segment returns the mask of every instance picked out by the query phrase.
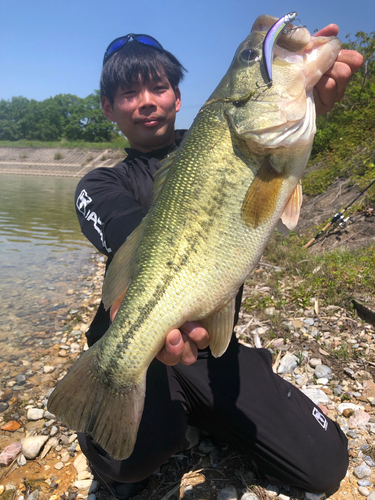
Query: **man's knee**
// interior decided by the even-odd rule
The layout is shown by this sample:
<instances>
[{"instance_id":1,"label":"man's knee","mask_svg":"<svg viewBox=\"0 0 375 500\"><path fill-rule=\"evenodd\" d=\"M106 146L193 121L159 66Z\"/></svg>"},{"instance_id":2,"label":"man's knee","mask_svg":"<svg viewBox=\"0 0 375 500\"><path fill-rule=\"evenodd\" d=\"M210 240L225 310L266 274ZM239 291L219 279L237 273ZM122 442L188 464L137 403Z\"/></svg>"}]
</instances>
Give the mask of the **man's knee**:
<instances>
[{"instance_id":1,"label":"man's knee","mask_svg":"<svg viewBox=\"0 0 375 500\"><path fill-rule=\"evenodd\" d=\"M325 493L334 489L342 480L345 476L348 468L349 460L347 449L343 446L335 455L334 459L328 462L322 458L321 462L319 458L321 455L319 450L316 450L316 456L314 461L305 473L305 483L303 486L303 490L313 493Z\"/></svg>"}]
</instances>

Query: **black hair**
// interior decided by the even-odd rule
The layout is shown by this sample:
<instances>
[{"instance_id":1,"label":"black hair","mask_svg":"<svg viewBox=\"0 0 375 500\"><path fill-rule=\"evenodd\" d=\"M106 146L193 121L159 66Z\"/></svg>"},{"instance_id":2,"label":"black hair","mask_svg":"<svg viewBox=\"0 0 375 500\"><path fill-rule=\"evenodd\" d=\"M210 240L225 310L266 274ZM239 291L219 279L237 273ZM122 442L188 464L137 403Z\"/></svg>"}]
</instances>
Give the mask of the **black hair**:
<instances>
[{"instance_id":1,"label":"black hair","mask_svg":"<svg viewBox=\"0 0 375 500\"><path fill-rule=\"evenodd\" d=\"M184 76L186 70L178 60L170 52L132 40L130 40L108 60L103 67L100 81L101 97L106 97L113 107L115 94L118 88L129 88L138 83L140 77L142 83L146 84L150 81L159 78L161 73L164 73L173 88L177 87Z\"/></svg>"}]
</instances>

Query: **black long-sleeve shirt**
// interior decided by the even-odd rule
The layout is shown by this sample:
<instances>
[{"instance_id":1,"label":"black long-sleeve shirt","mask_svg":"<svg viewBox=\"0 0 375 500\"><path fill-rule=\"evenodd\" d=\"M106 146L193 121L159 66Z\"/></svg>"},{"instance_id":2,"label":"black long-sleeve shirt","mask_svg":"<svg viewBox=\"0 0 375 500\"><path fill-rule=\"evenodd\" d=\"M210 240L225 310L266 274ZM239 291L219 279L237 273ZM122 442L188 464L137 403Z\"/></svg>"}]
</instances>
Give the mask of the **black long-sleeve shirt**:
<instances>
[{"instance_id":1,"label":"black long-sleeve shirt","mask_svg":"<svg viewBox=\"0 0 375 500\"><path fill-rule=\"evenodd\" d=\"M170 146L147 153L143 153L130 148L126 148L127 157L121 162L112 168L97 168L86 174L78 184L76 191L76 211L82 232L96 248L111 259L116 252L130 234L139 224L148 211L151 203L153 188L154 175L160 166L159 161L178 148L186 131L176 131L176 142Z\"/></svg>"},{"instance_id":2,"label":"black long-sleeve shirt","mask_svg":"<svg viewBox=\"0 0 375 500\"><path fill-rule=\"evenodd\" d=\"M96 248L108 257L107 268L116 252L132 232L140 223L149 210L153 192L154 175L160 167L159 161L178 148L186 132L185 130L178 130L175 134L175 144L147 153L143 153L131 148L126 148L127 157L112 168L103 167L92 170L81 179L76 188L75 203L78 219L83 233ZM105 311L103 303L101 303L95 317L86 334L89 346L93 345L106 331L110 324L109 311Z\"/></svg>"}]
</instances>

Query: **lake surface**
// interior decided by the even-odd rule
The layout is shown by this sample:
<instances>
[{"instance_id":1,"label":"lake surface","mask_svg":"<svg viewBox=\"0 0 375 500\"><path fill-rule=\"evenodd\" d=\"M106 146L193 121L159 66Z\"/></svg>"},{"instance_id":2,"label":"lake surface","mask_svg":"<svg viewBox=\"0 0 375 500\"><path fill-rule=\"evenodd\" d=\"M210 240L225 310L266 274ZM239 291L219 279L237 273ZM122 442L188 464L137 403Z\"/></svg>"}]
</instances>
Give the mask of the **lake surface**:
<instances>
[{"instance_id":1,"label":"lake surface","mask_svg":"<svg viewBox=\"0 0 375 500\"><path fill-rule=\"evenodd\" d=\"M56 329L56 319L72 307L77 299L76 292L85 287L84 279L92 265L93 247L81 234L74 208L74 193L78 179L51 177L11 175L0 174L0 359L9 356L9 347L13 345L12 357L17 356L17 347L21 344L33 346L34 342L29 340L38 338L43 345L44 336L46 343L51 335L52 325Z\"/></svg>"}]
</instances>

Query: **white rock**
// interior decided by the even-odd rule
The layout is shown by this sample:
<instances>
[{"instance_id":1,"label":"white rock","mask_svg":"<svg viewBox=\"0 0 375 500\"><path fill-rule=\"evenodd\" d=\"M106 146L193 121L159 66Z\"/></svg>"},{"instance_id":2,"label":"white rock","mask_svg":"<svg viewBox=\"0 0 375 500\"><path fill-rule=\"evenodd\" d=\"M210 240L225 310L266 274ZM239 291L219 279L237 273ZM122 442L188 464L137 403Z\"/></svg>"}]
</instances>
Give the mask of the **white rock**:
<instances>
[{"instance_id":1,"label":"white rock","mask_svg":"<svg viewBox=\"0 0 375 500\"><path fill-rule=\"evenodd\" d=\"M245 492L241 497L241 499L239 500L259 500L259 498L255 493L251 492Z\"/></svg>"},{"instance_id":2,"label":"white rock","mask_svg":"<svg viewBox=\"0 0 375 500\"><path fill-rule=\"evenodd\" d=\"M290 496L283 494L279 494L278 499L279 500L290 500Z\"/></svg>"},{"instance_id":3,"label":"white rock","mask_svg":"<svg viewBox=\"0 0 375 500\"><path fill-rule=\"evenodd\" d=\"M89 471L85 470L78 473L77 478L79 480L92 479L92 475Z\"/></svg>"},{"instance_id":4,"label":"white rock","mask_svg":"<svg viewBox=\"0 0 375 500\"><path fill-rule=\"evenodd\" d=\"M42 419L44 415L44 411L43 409L35 408L30 408L27 412L27 419L30 421L34 421Z\"/></svg>"},{"instance_id":5,"label":"white rock","mask_svg":"<svg viewBox=\"0 0 375 500\"><path fill-rule=\"evenodd\" d=\"M367 496L367 500L375 500L375 491L371 491L369 495Z\"/></svg>"},{"instance_id":6,"label":"white rock","mask_svg":"<svg viewBox=\"0 0 375 500\"><path fill-rule=\"evenodd\" d=\"M51 437L56 435L58 431L58 428L56 426L52 426L50 431L50 435Z\"/></svg>"},{"instance_id":7,"label":"white rock","mask_svg":"<svg viewBox=\"0 0 375 500\"><path fill-rule=\"evenodd\" d=\"M293 373L294 369L298 366L298 358L294 354L288 353L282 358L282 359L278 368L277 372L281 374Z\"/></svg>"},{"instance_id":8,"label":"white rock","mask_svg":"<svg viewBox=\"0 0 375 500\"><path fill-rule=\"evenodd\" d=\"M47 410L45 410L44 417L44 418L49 419L55 419L56 421L56 416Z\"/></svg>"},{"instance_id":9,"label":"white rock","mask_svg":"<svg viewBox=\"0 0 375 500\"><path fill-rule=\"evenodd\" d=\"M43 371L46 374L52 373L55 369L55 367L53 366L46 366L48 365L44 366Z\"/></svg>"},{"instance_id":10,"label":"white rock","mask_svg":"<svg viewBox=\"0 0 375 500\"><path fill-rule=\"evenodd\" d=\"M19 457L17 459L17 463L19 467L21 467L25 465L26 465L27 461L24 455L21 453Z\"/></svg>"},{"instance_id":11,"label":"white rock","mask_svg":"<svg viewBox=\"0 0 375 500\"><path fill-rule=\"evenodd\" d=\"M337 406L337 410L342 414L345 409L350 409L354 411L359 409L363 409L363 407L352 403L342 403Z\"/></svg>"},{"instance_id":12,"label":"white rock","mask_svg":"<svg viewBox=\"0 0 375 500\"><path fill-rule=\"evenodd\" d=\"M309 364L312 368L316 368L316 366L322 364L322 362L320 358L311 358L309 362Z\"/></svg>"},{"instance_id":13,"label":"white rock","mask_svg":"<svg viewBox=\"0 0 375 500\"><path fill-rule=\"evenodd\" d=\"M61 462L56 463L54 466L55 469L60 470L64 467L64 466L63 462L59 461Z\"/></svg>"},{"instance_id":14,"label":"white rock","mask_svg":"<svg viewBox=\"0 0 375 500\"><path fill-rule=\"evenodd\" d=\"M316 382L317 384L322 385L327 385L329 381L329 379L325 377L321 377L323 378L318 378Z\"/></svg>"},{"instance_id":15,"label":"white rock","mask_svg":"<svg viewBox=\"0 0 375 500\"><path fill-rule=\"evenodd\" d=\"M37 457L41 449L48 439L48 436L43 436L34 436L26 438L21 441L22 448L22 452L26 459L33 459Z\"/></svg>"},{"instance_id":16,"label":"white rock","mask_svg":"<svg viewBox=\"0 0 375 500\"><path fill-rule=\"evenodd\" d=\"M77 457L74 461L74 467L77 473L78 474L83 471L85 471L89 470L88 463L88 462L84 454L81 453L81 454L77 456Z\"/></svg>"},{"instance_id":17,"label":"white rock","mask_svg":"<svg viewBox=\"0 0 375 500\"><path fill-rule=\"evenodd\" d=\"M371 468L367 465L364 463L360 464L362 465L356 467L353 472L354 476L360 479L366 478L371 476Z\"/></svg>"},{"instance_id":18,"label":"white rock","mask_svg":"<svg viewBox=\"0 0 375 500\"><path fill-rule=\"evenodd\" d=\"M330 401L328 397L321 389L315 388L311 388L307 387L306 389L301 389L304 394L308 397L317 405L322 404L326 404Z\"/></svg>"},{"instance_id":19,"label":"white rock","mask_svg":"<svg viewBox=\"0 0 375 500\"><path fill-rule=\"evenodd\" d=\"M370 492L366 487L360 486L358 489L359 493L367 498L370 493Z\"/></svg>"},{"instance_id":20,"label":"white rock","mask_svg":"<svg viewBox=\"0 0 375 500\"><path fill-rule=\"evenodd\" d=\"M69 436L68 440L69 444L71 444L76 440L77 436L77 434L71 434L73 435Z\"/></svg>"},{"instance_id":21,"label":"white rock","mask_svg":"<svg viewBox=\"0 0 375 500\"><path fill-rule=\"evenodd\" d=\"M229 485L221 490L218 494L217 496L217 500L238 500L238 497L236 489L233 485Z\"/></svg>"},{"instance_id":22,"label":"white rock","mask_svg":"<svg viewBox=\"0 0 375 500\"><path fill-rule=\"evenodd\" d=\"M92 481L91 479L86 479L88 480L78 480L73 483L73 486L77 488L77 489L81 489L90 488Z\"/></svg>"}]
</instances>

